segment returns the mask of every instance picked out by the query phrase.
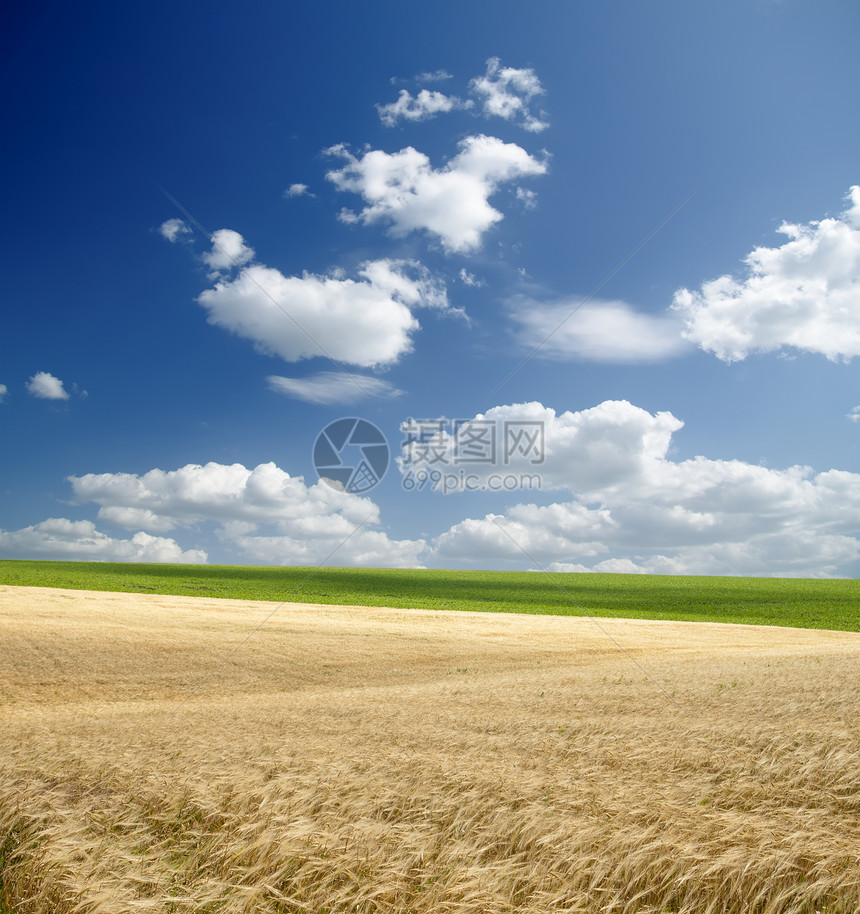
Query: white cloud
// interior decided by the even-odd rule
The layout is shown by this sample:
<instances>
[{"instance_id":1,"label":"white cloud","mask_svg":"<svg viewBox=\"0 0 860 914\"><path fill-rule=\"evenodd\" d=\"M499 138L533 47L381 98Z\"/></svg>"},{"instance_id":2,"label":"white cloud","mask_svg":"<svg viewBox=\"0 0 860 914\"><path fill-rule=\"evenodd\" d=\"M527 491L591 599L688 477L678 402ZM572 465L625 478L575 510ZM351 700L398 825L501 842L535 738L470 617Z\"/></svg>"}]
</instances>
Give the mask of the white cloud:
<instances>
[{"instance_id":1,"label":"white cloud","mask_svg":"<svg viewBox=\"0 0 860 914\"><path fill-rule=\"evenodd\" d=\"M629 559L606 559L589 567L578 563L554 562L548 564L546 570L553 573L605 573L628 574L645 574L649 572Z\"/></svg>"},{"instance_id":2,"label":"white cloud","mask_svg":"<svg viewBox=\"0 0 860 914\"><path fill-rule=\"evenodd\" d=\"M727 275L703 284L699 292L682 288L675 294L673 307L685 321L685 337L727 362L741 360L754 352L778 351L787 347L822 354L831 360L848 360L860 354L860 186L852 186L848 195L849 206L840 216L806 224L783 223L779 231L790 239L778 248L756 247L745 259L748 275L741 280Z\"/></svg>"},{"instance_id":3,"label":"white cloud","mask_svg":"<svg viewBox=\"0 0 860 914\"><path fill-rule=\"evenodd\" d=\"M178 528L197 528L206 522L215 523L217 537L241 559L279 564L318 564L334 554L338 563L415 567L426 544L421 540L392 540L381 530L368 529L379 525L379 509L370 499L340 491L321 481L308 486L301 477L293 477L270 462L249 470L241 464L225 465L211 462L203 466L190 464L173 471L154 469L142 475L118 473L94 474L69 478L77 498L100 505L98 519L124 526L162 532Z\"/></svg>"},{"instance_id":4,"label":"white cloud","mask_svg":"<svg viewBox=\"0 0 860 914\"><path fill-rule=\"evenodd\" d=\"M547 556L568 555L574 547L578 558L589 557L606 551L605 539L609 536L614 523L608 511L598 511L574 504L557 504L541 507L531 504L520 504L512 507L504 515L488 514L482 519L467 519L455 525L435 541L436 554L443 558L469 561L477 563L504 560L517 563L531 562L531 556L539 561Z\"/></svg>"},{"instance_id":5,"label":"white cloud","mask_svg":"<svg viewBox=\"0 0 860 914\"><path fill-rule=\"evenodd\" d=\"M8 387L4 384L0 384L0 401L1 403L8 393Z\"/></svg>"},{"instance_id":6,"label":"white cloud","mask_svg":"<svg viewBox=\"0 0 860 914\"><path fill-rule=\"evenodd\" d=\"M527 209L534 209L537 205L537 196L536 192L520 187L516 187L516 199Z\"/></svg>"},{"instance_id":7,"label":"white cloud","mask_svg":"<svg viewBox=\"0 0 860 914\"><path fill-rule=\"evenodd\" d=\"M401 237L413 231L424 230L439 238L447 251L468 252L479 247L485 232L504 217L487 202L500 184L524 176L545 174L547 164L534 158L519 146L480 134L460 141L460 152L441 169L433 169L427 156L410 146L391 155L380 150L371 150L359 158L352 155L343 145L333 147L327 151L348 161L343 168L329 172L326 176L339 190L359 193L368 204L358 215L347 210L340 215L343 221L370 224L380 222L389 223L392 236Z\"/></svg>"},{"instance_id":8,"label":"white cloud","mask_svg":"<svg viewBox=\"0 0 860 914\"><path fill-rule=\"evenodd\" d=\"M542 344L538 354L544 357L559 359L575 359L614 363L638 363L660 361L680 354L691 347L682 334L682 325L678 317L672 313L657 315L638 312L622 301L592 300L580 306L581 299L571 298L550 304L519 297L512 302L511 315L521 328L518 334L521 345L530 349Z\"/></svg>"},{"instance_id":9,"label":"white cloud","mask_svg":"<svg viewBox=\"0 0 860 914\"><path fill-rule=\"evenodd\" d=\"M158 533L172 531L178 524L169 516L159 515L148 509L130 506L108 504L99 509L98 516L100 520L131 530L142 528L150 532Z\"/></svg>"},{"instance_id":10,"label":"white cloud","mask_svg":"<svg viewBox=\"0 0 860 914\"><path fill-rule=\"evenodd\" d=\"M211 251L204 254L202 259L212 270L209 278L214 278L222 272L227 272L252 260L254 256L254 250L246 245L241 234L231 229L218 229L211 235L212 247Z\"/></svg>"},{"instance_id":11,"label":"white cloud","mask_svg":"<svg viewBox=\"0 0 860 914\"><path fill-rule=\"evenodd\" d=\"M378 510L369 500L337 491L322 482L307 487L301 477L293 477L272 463L261 464L252 470L240 464L227 465L211 462L204 465L189 464L173 471L154 469L143 475L120 473L91 474L68 477L76 497L112 509L136 509L129 519L130 525L152 530L156 520L160 531L192 525L205 520L262 523L291 523L302 518L340 513L351 521L363 520L370 513L372 522L378 522ZM118 514L110 514L109 519L118 523Z\"/></svg>"},{"instance_id":12,"label":"white cloud","mask_svg":"<svg viewBox=\"0 0 860 914\"><path fill-rule=\"evenodd\" d=\"M293 183L284 193L284 197L291 198L305 196L314 197L314 194L310 193L308 185L301 183Z\"/></svg>"},{"instance_id":13,"label":"white cloud","mask_svg":"<svg viewBox=\"0 0 860 914\"><path fill-rule=\"evenodd\" d=\"M64 388L63 382L48 372L38 372L29 380L26 386L29 393L38 398L57 400L69 400L69 394Z\"/></svg>"},{"instance_id":14,"label":"white cloud","mask_svg":"<svg viewBox=\"0 0 860 914\"><path fill-rule=\"evenodd\" d=\"M684 424L669 412L652 414L625 401L607 401L590 409L560 414L538 403L499 407L475 418L499 423L528 421L544 423L545 459L541 466L514 455L505 466L468 466L468 471L483 479L491 473L541 473L544 490L568 490L570 499L550 505L518 504L501 514L465 519L436 539L434 557L440 561L528 561L526 555L558 570L619 570L667 573L827 576L860 559L860 474L836 470L816 473L807 467L771 469L735 460L717 460L701 457L675 462L668 457L672 436ZM442 449L448 464L454 460L454 451Z\"/></svg>"},{"instance_id":15,"label":"white cloud","mask_svg":"<svg viewBox=\"0 0 860 914\"><path fill-rule=\"evenodd\" d=\"M431 72L424 72L416 76L416 82L423 83L452 80L453 76L443 69L439 69Z\"/></svg>"},{"instance_id":16,"label":"white cloud","mask_svg":"<svg viewBox=\"0 0 860 914\"><path fill-rule=\"evenodd\" d=\"M182 237L191 234L191 228L182 220L178 218L171 218L162 223L158 230L163 237L170 242L174 243Z\"/></svg>"},{"instance_id":17,"label":"white cloud","mask_svg":"<svg viewBox=\"0 0 860 914\"><path fill-rule=\"evenodd\" d=\"M859 405L852 408L846 415L848 419L854 422L860 422L860 405Z\"/></svg>"},{"instance_id":18,"label":"white cloud","mask_svg":"<svg viewBox=\"0 0 860 914\"><path fill-rule=\"evenodd\" d=\"M315 357L330 357L340 362L365 367L392 364L412 348L411 335L420 327L411 309L428 307L445 310L449 306L445 289L422 265L412 261L378 260L363 264L357 280L335 276L320 276L306 273L300 277L287 277L275 269L256 264L249 265L234 279L221 278L214 287L201 293L197 301L207 310L209 322L251 340L259 351L293 362ZM249 250L237 232L233 250Z\"/></svg>"},{"instance_id":19,"label":"white cloud","mask_svg":"<svg viewBox=\"0 0 860 914\"><path fill-rule=\"evenodd\" d=\"M376 289L383 290L393 297L412 307L428 307L445 311L448 307L447 294L442 283L433 280L428 270L414 261L381 259L364 263L360 272Z\"/></svg>"},{"instance_id":20,"label":"white cloud","mask_svg":"<svg viewBox=\"0 0 860 914\"><path fill-rule=\"evenodd\" d=\"M472 80L470 84L471 91L481 102L484 116L497 116L517 123L526 130L532 132L540 132L549 126L542 111L538 117L529 111L531 102L537 96L544 94L544 90L533 68L519 69L508 67L502 67L499 59L494 57L488 60L485 74Z\"/></svg>"},{"instance_id":21,"label":"white cloud","mask_svg":"<svg viewBox=\"0 0 860 914\"><path fill-rule=\"evenodd\" d=\"M394 127L401 119L414 122L427 120L439 114L449 112L457 108L468 107L471 103L462 101L454 96L449 96L437 91L421 89L415 97L407 90L401 88L397 100L388 104L376 106L380 119L385 126Z\"/></svg>"},{"instance_id":22,"label":"white cloud","mask_svg":"<svg viewBox=\"0 0 860 914\"><path fill-rule=\"evenodd\" d=\"M317 537L301 533L297 536L237 536L234 541L246 559L267 564L317 565L330 559L340 565L375 567L398 567L415 568L422 567L420 557L426 547L424 540L391 540L385 533L377 531L362 531L337 548L351 532L345 528L334 536Z\"/></svg>"},{"instance_id":23,"label":"white cloud","mask_svg":"<svg viewBox=\"0 0 860 914\"><path fill-rule=\"evenodd\" d=\"M0 531L0 554L20 558L96 561L203 563L207 562L207 552L197 549L183 550L173 539L153 536L145 532L138 532L128 539L114 539L99 531L91 521L74 521L63 518L52 518L16 531Z\"/></svg>"},{"instance_id":24,"label":"white cloud","mask_svg":"<svg viewBox=\"0 0 860 914\"><path fill-rule=\"evenodd\" d=\"M391 398L403 393L387 381L363 375L353 375L335 371L323 371L304 378L290 378L272 375L267 378L268 386L274 391L293 398L320 405L343 404L351 404L370 398Z\"/></svg>"},{"instance_id":25,"label":"white cloud","mask_svg":"<svg viewBox=\"0 0 860 914\"><path fill-rule=\"evenodd\" d=\"M461 282L467 286L477 288L483 287L486 283L479 279L473 274L468 271L463 267L458 274Z\"/></svg>"},{"instance_id":26,"label":"white cloud","mask_svg":"<svg viewBox=\"0 0 860 914\"><path fill-rule=\"evenodd\" d=\"M625 401L606 401L593 408L560 414L538 402L499 406L473 417L463 417L463 423L472 422L477 430L481 424L495 428L496 449L494 463L478 462L468 464L467 471L484 481L501 470L512 473L540 472L543 490L563 489L589 497L602 495L616 486L641 484L642 467L650 467L664 459L674 433L684 424L669 412L650 413ZM455 438L448 424L433 443L438 466L462 466L458 449L463 450L465 437ZM518 440L524 444L523 429L531 436L538 435L533 448L511 446ZM406 472L408 453L404 449L401 469Z\"/></svg>"}]
</instances>

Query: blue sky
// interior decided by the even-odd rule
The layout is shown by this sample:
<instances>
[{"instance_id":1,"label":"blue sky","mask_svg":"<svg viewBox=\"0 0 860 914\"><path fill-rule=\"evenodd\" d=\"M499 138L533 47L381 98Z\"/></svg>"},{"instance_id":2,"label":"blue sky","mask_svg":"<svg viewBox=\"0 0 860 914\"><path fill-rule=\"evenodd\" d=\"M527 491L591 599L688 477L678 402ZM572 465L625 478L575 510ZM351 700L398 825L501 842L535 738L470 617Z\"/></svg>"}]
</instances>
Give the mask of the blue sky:
<instances>
[{"instance_id":1,"label":"blue sky","mask_svg":"<svg viewBox=\"0 0 860 914\"><path fill-rule=\"evenodd\" d=\"M860 11L854 2L493 2L251 4L31 3L4 14L5 141L3 331L0 335L0 426L3 430L0 557L236 563L366 565L856 577L860 566L860 125L854 115ZM369 490L320 482L311 457L318 434L341 417L363 418L380 429L392 449L388 472ZM532 451L503 447L517 429L541 430Z\"/></svg>"}]
</instances>

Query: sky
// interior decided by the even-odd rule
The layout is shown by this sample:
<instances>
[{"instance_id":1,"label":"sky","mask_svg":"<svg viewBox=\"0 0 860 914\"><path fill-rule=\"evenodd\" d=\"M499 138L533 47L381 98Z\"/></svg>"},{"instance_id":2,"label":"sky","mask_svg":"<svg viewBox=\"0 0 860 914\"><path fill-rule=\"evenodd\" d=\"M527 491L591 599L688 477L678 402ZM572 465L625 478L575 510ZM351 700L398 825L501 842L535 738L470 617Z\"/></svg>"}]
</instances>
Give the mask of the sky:
<instances>
[{"instance_id":1,"label":"sky","mask_svg":"<svg viewBox=\"0 0 860 914\"><path fill-rule=\"evenodd\" d=\"M81 2L34 1L2 12L3 123L2 328L0 332L0 558L824 577L857 577L860 567L860 226L859 7L853 0L675 0L399 2Z\"/></svg>"}]
</instances>

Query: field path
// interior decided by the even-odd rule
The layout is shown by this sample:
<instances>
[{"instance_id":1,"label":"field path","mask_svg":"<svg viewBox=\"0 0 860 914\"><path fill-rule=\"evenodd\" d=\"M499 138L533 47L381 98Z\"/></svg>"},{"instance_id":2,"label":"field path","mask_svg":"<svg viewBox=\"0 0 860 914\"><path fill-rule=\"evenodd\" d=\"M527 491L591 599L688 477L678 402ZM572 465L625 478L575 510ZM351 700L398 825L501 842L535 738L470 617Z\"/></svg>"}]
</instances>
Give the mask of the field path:
<instances>
[{"instance_id":1,"label":"field path","mask_svg":"<svg viewBox=\"0 0 860 914\"><path fill-rule=\"evenodd\" d=\"M736 625L297 604L0 586L0 819L5 901L26 912L236 911L572 911L857 912L860 904L860 633Z\"/></svg>"}]
</instances>

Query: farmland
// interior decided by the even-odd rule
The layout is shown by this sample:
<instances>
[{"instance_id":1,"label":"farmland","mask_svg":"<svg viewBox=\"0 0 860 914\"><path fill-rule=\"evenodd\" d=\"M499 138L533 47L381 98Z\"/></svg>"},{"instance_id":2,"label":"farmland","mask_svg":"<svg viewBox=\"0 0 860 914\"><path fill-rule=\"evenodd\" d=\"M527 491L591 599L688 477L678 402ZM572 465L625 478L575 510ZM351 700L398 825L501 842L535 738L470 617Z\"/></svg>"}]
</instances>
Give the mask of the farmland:
<instances>
[{"instance_id":1,"label":"farmland","mask_svg":"<svg viewBox=\"0 0 860 914\"><path fill-rule=\"evenodd\" d=\"M583 618L601 607L578 591L578 615L565 615L562 603L524 613L462 611L446 583L435 609L390 606L405 595L391 582L387 607L367 602L395 572L314 579L333 604L285 603L217 597L10 585L6 562L0 590L0 846L3 904L17 912L401 912L719 912L845 914L860 909L860 727L856 692L860 634L843 631L628 618ZM811 597L781 603L783 614L804 606L821 620L850 619L852 582L781 582ZM488 576L483 609L510 607L544 575L522 575L504 591L503 576ZM627 580L627 599L640 588L650 613L678 582ZM177 587L202 580L214 588L231 586L227 575L186 568L171 578ZM268 580L259 570L239 570L233 586ZM334 605L358 583L364 586L362 604ZM753 592L730 578L718 596ZM755 610L738 599L736 612L748 622ZM104 567L105 583L115 587L117 568ZM479 576L463 601L478 601ZM780 588L769 581L760 593L771 599ZM619 598L606 610L622 615Z\"/></svg>"},{"instance_id":2,"label":"farmland","mask_svg":"<svg viewBox=\"0 0 860 914\"><path fill-rule=\"evenodd\" d=\"M724 622L860 631L860 584L855 580L596 574L342 568L141 564L20 561L0 561L0 584L257 600L433 609Z\"/></svg>"}]
</instances>

